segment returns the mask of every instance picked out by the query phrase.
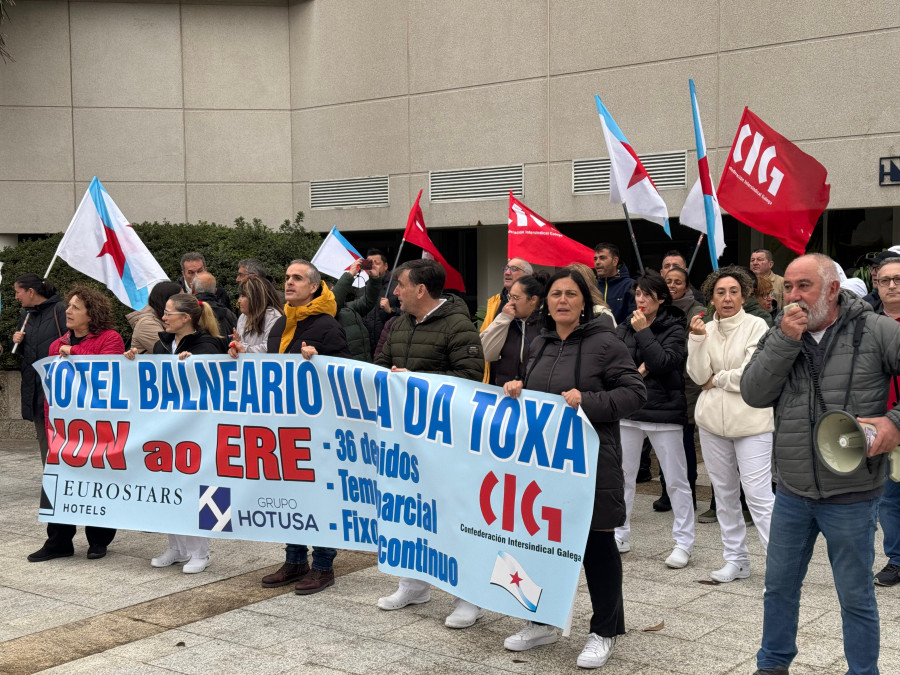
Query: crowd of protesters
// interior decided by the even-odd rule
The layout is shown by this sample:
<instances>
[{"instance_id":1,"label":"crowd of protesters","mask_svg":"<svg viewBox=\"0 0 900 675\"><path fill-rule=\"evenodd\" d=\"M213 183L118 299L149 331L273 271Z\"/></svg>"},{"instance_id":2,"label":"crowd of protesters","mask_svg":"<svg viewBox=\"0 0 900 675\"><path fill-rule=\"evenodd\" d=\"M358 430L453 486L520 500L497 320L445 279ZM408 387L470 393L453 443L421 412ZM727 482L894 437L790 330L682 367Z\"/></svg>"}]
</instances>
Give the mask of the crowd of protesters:
<instances>
[{"instance_id":1,"label":"crowd of protesters","mask_svg":"<svg viewBox=\"0 0 900 675\"><path fill-rule=\"evenodd\" d=\"M15 297L24 310L13 341L22 347L22 417L34 421L43 461L47 460L47 407L33 363L47 356L172 354L183 360L197 354L291 353L309 359L318 354L366 361L396 371L434 373L497 385L513 399L528 389L561 395L569 406L581 407L600 438L592 522L583 559L592 609L589 638L576 663L583 668L603 667L624 627L622 558L635 546L660 547L631 533L635 491L652 448L658 459L662 494L652 507L672 513L672 549L663 564L676 570L690 565L696 521L719 523L725 566L709 572L713 581L725 584L751 575L746 528L753 524L767 558L762 643L757 656L758 674L785 674L797 652L796 636L801 587L818 533L825 537L842 613L845 654L852 673L877 673L879 630L872 576L876 522L881 521L887 565L873 577L875 585L892 586L900 583L900 485L887 479L887 452L900 442L900 298L900 255L890 250L871 258L872 292L821 253L798 257L778 276L769 250L753 251L748 266L716 269L698 289L692 286L685 257L676 250L665 254L659 271L649 268L632 278L613 243L596 245L593 269L577 262L550 275L515 257L502 268L503 287L490 299L479 331L460 297L444 293L445 270L431 259L414 260L391 270L382 251L368 251L368 280L357 294L352 289L363 260L358 260L331 286L309 260L292 260L279 289L258 260L238 260L239 297L235 307L196 251L182 256L180 279L155 285L145 308L127 315L133 331L128 349L115 329L107 295L86 286L73 287L62 299L50 282L30 273L15 279ZM846 476L832 471L815 452L814 431L824 412L844 409L878 431L863 468ZM297 595L317 593L333 585L335 549L305 546L287 541L282 568L260 579L265 588L293 584ZM207 538L170 535L167 549L149 562L156 568L181 563L185 573L202 573L211 562ZM46 543L27 560L40 562L74 555L75 525L49 523ZM379 608L389 611L430 601L430 585L417 579L402 578L395 593L377 600ZM559 640L556 627L528 622L503 643L508 650L522 651ZM710 511L695 517L698 453L702 456L714 492ZM458 597L444 624L464 629L482 618L484 610ZM88 559L104 558L116 530L87 526Z\"/></svg>"}]
</instances>

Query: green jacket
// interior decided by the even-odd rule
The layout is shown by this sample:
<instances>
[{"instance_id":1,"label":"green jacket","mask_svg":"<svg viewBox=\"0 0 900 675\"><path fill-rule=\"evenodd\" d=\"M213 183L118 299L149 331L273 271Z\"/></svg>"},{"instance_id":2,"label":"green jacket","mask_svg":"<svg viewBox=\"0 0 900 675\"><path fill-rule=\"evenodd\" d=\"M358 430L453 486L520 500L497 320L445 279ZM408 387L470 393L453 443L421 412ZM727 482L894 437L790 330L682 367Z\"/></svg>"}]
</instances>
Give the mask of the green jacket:
<instances>
[{"instance_id":1,"label":"green jacket","mask_svg":"<svg viewBox=\"0 0 900 675\"><path fill-rule=\"evenodd\" d=\"M477 381L482 379L484 371L484 358L479 334L472 322L465 302L455 296L444 296L445 302L437 308L422 322L418 324L410 313L401 313L392 324L381 353L375 361L377 365L389 368L394 366L416 372L442 374Z\"/></svg>"},{"instance_id":2,"label":"green jacket","mask_svg":"<svg viewBox=\"0 0 900 675\"><path fill-rule=\"evenodd\" d=\"M749 315L758 317L764 320L770 329L773 325L773 319L771 313L763 309L755 296L752 296L747 299L743 306L744 311Z\"/></svg>"},{"instance_id":3,"label":"green jacket","mask_svg":"<svg viewBox=\"0 0 900 675\"><path fill-rule=\"evenodd\" d=\"M783 333L780 327L780 313L775 326L764 335L742 375L740 386L742 397L747 404L756 408L774 407L775 423L773 458L776 479L793 493L808 498L819 499L842 494L872 491L882 486L886 477L887 453L873 457L847 476L833 473L813 451L813 431L822 411L816 395L809 365L809 347L802 341L794 340ZM823 338L824 360L819 377L821 395L827 410L845 410L858 417L886 416L900 428L900 407L887 411L889 388L892 376L900 375L900 327L893 319L873 313L869 305L843 289L838 296L839 314L833 326ZM861 321L863 327L855 360L853 343L856 324Z\"/></svg>"},{"instance_id":4,"label":"green jacket","mask_svg":"<svg viewBox=\"0 0 900 675\"><path fill-rule=\"evenodd\" d=\"M351 293L354 278L349 272L342 275L332 289L338 309L336 318L345 330L349 349L354 359L371 363L371 358L369 333L362 318L374 307L378 305L384 279L370 276L362 295L354 300L346 300Z\"/></svg>"}]
</instances>

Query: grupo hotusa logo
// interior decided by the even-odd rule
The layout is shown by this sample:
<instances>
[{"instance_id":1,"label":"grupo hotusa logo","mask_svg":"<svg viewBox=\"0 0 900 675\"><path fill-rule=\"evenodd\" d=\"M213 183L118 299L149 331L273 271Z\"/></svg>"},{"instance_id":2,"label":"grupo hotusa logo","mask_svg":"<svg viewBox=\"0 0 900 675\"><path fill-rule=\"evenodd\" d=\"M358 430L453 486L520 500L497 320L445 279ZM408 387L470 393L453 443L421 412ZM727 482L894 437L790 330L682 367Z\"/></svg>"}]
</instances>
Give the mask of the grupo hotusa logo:
<instances>
[{"instance_id":1,"label":"grupo hotusa logo","mask_svg":"<svg viewBox=\"0 0 900 675\"><path fill-rule=\"evenodd\" d=\"M199 501L199 529L218 532L232 532L231 513L231 488L201 485Z\"/></svg>"}]
</instances>

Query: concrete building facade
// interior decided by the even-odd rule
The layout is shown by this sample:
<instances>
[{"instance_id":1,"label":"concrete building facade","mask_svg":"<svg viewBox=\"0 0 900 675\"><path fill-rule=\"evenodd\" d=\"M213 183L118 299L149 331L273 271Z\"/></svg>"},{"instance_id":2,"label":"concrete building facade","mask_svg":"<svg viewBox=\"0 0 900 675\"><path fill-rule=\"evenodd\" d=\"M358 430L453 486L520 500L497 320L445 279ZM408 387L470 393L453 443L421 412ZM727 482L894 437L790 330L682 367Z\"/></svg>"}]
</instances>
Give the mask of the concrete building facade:
<instances>
[{"instance_id":1,"label":"concrete building facade","mask_svg":"<svg viewBox=\"0 0 900 675\"><path fill-rule=\"evenodd\" d=\"M893 0L828 1L622 0L312 0L297 2L101 2L19 0L2 29L15 62L0 65L0 244L24 234L64 230L92 176L98 176L130 219L231 222L236 216L258 217L273 226L302 209L310 228L323 232L334 225L369 246L380 237L396 240L419 189L427 225L447 245L450 262L461 259L482 301L497 282L505 254L506 198L483 199L483 174L450 175L464 197L432 199L442 172L506 166L526 204L586 244L605 239L627 244L621 213L604 192L578 190L572 169L578 161L607 155L592 95L599 93L639 154L673 153L684 175L661 193L675 218L697 175L687 78L696 82L714 180L718 177L745 105L828 168L832 198L815 246L866 250L900 242L900 186L879 185L879 159L900 156L900 95L896 74L900 56L900 10ZM727 219L728 256L746 261L750 248L774 241ZM650 237L648 265L669 245L647 224L637 234ZM695 237L678 227L676 244L688 249ZM362 189L365 207L341 208ZM313 193L318 187L326 195L317 207Z\"/></svg>"}]
</instances>

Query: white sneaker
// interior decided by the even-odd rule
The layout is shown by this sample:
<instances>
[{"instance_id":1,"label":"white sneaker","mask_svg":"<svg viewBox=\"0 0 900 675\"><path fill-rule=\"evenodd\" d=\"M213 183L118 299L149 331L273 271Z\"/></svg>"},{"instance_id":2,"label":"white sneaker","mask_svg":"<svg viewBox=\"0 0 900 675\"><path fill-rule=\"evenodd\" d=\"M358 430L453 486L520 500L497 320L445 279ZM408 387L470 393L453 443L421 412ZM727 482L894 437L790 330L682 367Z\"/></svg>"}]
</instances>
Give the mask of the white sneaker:
<instances>
[{"instance_id":1,"label":"white sneaker","mask_svg":"<svg viewBox=\"0 0 900 675\"><path fill-rule=\"evenodd\" d=\"M190 560L190 556L181 554L180 552L174 549L167 548L163 554L157 557L152 558L150 562L151 566L154 567L160 568L169 566L175 563L184 563Z\"/></svg>"},{"instance_id":2,"label":"white sneaker","mask_svg":"<svg viewBox=\"0 0 900 675\"><path fill-rule=\"evenodd\" d=\"M182 569L183 573L188 574L201 573L210 565L210 558L209 556L202 558L192 556Z\"/></svg>"},{"instance_id":3,"label":"white sneaker","mask_svg":"<svg viewBox=\"0 0 900 675\"><path fill-rule=\"evenodd\" d=\"M421 604L430 601L430 588L426 588L423 593L417 593L403 588L399 588L396 592L389 596L383 597L378 600L377 605L380 609L388 611L399 609L411 604Z\"/></svg>"},{"instance_id":4,"label":"white sneaker","mask_svg":"<svg viewBox=\"0 0 900 675\"><path fill-rule=\"evenodd\" d=\"M630 542L621 539L617 537L615 539L618 550L620 554L630 552L631 548Z\"/></svg>"},{"instance_id":5,"label":"white sneaker","mask_svg":"<svg viewBox=\"0 0 900 675\"><path fill-rule=\"evenodd\" d=\"M669 568L678 569L686 567L691 557L691 553L680 547L676 546L664 562Z\"/></svg>"},{"instance_id":6,"label":"white sneaker","mask_svg":"<svg viewBox=\"0 0 900 675\"><path fill-rule=\"evenodd\" d=\"M749 564L739 566L728 561L721 569L709 573L712 579L721 583L726 583L734 581L736 579L744 579L750 577L750 569Z\"/></svg>"},{"instance_id":7,"label":"white sneaker","mask_svg":"<svg viewBox=\"0 0 900 675\"><path fill-rule=\"evenodd\" d=\"M555 643L559 637L555 626L547 625L543 625L528 621L518 633L507 638L504 642L504 647L509 650L514 651L525 651L538 646Z\"/></svg>"},{"instance_id":8,"label":"white sneaker","mask_svg":"<svg viewBox=\"0 0 900 675\"><path fill-rule=\"evenodd\" d=\"M479 607L460 598L456 598L454 603L455 607L453 611L445 620L445 626L452 628L466 628L472 626L476 621L484 616L484 611Z\"/></svg>"},{"instance_id":9,"label":"white sneaker","mask_svg":"<svg viewBox=\"0 0 900 675\"><path fill-rule=\"evenodd\" d=\"M591 633L583 650L577 659L577 665L582 668L590 669L602 667L608 660L616 641L616 637L602 637L596 634Z\"/></svg>"}]
</instances>

